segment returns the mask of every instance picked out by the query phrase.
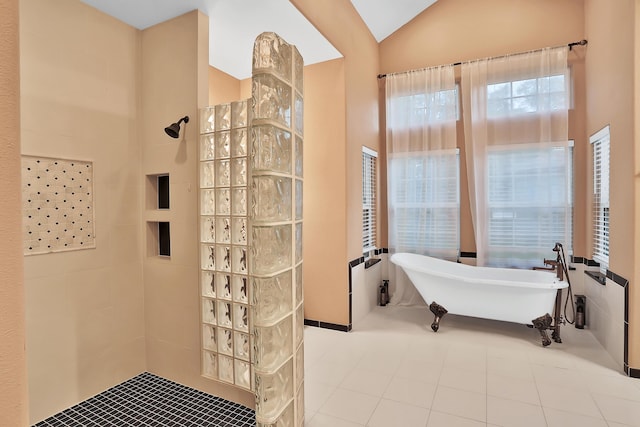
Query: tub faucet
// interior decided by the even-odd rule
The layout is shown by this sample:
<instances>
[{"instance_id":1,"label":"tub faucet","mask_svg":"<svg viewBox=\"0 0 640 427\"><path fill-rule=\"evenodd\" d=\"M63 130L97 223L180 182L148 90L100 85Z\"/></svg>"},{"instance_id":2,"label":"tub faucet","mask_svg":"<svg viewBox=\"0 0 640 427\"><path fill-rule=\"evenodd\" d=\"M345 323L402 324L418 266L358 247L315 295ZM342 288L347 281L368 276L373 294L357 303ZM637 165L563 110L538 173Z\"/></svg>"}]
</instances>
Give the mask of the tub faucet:
<instances>
[{"instance_id":1,"label":"tub faucet","mask_svg":"<svg viewBox=\"0 0 640 427\"><path fill-rule=\"evenodd\" d=\"M559 280L562 281L563 279L563 267L561 261L557 260L552 260L544 259L544 265L546 265L551 266L550 270L556 270L556 274Z\"/></svg>"}]
</instances>

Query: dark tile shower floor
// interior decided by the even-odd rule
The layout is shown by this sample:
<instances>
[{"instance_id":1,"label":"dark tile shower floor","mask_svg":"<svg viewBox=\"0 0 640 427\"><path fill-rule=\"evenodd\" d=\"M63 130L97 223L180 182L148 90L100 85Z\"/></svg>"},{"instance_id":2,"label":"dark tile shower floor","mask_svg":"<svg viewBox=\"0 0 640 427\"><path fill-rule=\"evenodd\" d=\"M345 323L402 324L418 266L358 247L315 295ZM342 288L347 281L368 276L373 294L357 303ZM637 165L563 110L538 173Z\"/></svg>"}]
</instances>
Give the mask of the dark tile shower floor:
<instances>
[{"instance_id":1,"label":"dark tile shower floor","mask_svg":"<svg viewBox=\"0 0 640 427\"><path fill-rule=\"evenodd\" d=\"M255 412L246 407L173 382L149 373L143 373L36 424L35 427L66 426L81 427L104 426L143 426L166 427L180 426L191 427L211 426L220 427L255 427Z\"/></svg>"}]
</instances>

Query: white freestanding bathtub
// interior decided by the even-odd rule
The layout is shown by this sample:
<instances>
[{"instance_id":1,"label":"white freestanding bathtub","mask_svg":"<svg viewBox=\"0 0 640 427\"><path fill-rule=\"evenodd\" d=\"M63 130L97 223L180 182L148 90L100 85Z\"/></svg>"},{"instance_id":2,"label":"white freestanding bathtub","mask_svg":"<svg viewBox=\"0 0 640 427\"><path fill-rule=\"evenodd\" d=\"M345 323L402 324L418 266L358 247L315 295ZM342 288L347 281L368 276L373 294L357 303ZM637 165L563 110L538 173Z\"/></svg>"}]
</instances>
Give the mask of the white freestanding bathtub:
<instances>
[{"instance_id":1,"label":"white freestanding bathtub","mask_svg":"<svg viewBox=\"0 0 640 427\"><path fill-rule=\"evenodd\" d=\"M535 324L538 319L546 315L553 316L557 291L568 286L567 282L559 280L554 273L546 271L523 270L503 268L476 267L421 255L406 253L395 253L389 260L403 269L437 318L431 328L437 332L440 318L446 313L532 325L539 329L543 335L543 344L548 346L544 339L545 335L540 325ZM444 309L440 313L434 305ZM544 329L549 328L551 320L549 317L549 324Z\"/></svg>"}]
</instances>

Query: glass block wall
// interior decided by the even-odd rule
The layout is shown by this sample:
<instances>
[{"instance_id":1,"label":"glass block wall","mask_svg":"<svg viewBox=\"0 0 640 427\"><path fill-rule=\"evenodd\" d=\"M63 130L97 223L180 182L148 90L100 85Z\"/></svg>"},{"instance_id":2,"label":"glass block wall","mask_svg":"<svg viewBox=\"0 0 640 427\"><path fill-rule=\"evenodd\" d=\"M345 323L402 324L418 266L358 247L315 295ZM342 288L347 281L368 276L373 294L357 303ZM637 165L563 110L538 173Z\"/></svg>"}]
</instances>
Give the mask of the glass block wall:
<instances>
[{"instance_id":1,"label":"glass block wall","mask_svg":"<svg viewBox=\"0 0 640 427\"><path fill-rule=\"evenodd\" d=\"M264 33L255 40L253 56L252 96L250 100L201 109L200 115L200 203L202 358L202 373L205 377L223 381L255 392L257 427L302 426L304 421L302 240L303 142L303 61L298 51L274 33Z\"/></svg>"},{"instance_id":2,"label":"glass block wall","mask_svg":"<svg viewBox=\"0 0 640 427\"><path fill-rule=\"evenodd\" d=\"M218 380L251 390L252 384L250 350L251 346L249 308L247 188L248 176L247 164L248 130L248 101L241 101L202 109L200 113L200 243L201 271L200 282L202 311L202 374L209 378Z\"/></svg>"},{"instance_id":3,"label":"glass block wall","mask_svg":"<svg viewBox=\"0 0 640 427\"><path fill-rule=\"evenodd\" d=\"M298 50L273 33L263 33L256 40L254 46L251 108L252 112L249 171L250 179L250 272L251 276L253 360L257 426L302 426L304 417L303 372L303 325L304 321L302 287L302 212L303 62Z\"/></svg>"}]
</instances>

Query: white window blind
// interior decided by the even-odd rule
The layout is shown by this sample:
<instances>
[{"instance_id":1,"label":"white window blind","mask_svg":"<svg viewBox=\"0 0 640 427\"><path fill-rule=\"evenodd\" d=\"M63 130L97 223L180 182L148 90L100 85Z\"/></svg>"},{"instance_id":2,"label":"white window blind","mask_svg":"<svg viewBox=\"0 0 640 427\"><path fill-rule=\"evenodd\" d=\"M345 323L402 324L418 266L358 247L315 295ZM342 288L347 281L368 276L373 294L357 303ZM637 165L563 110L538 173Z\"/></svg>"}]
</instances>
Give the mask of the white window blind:
<instances>
[{"instance_id":1,"label":"white window blind","mask_svg":"<svg viewBox=\"0 0 640 427\"><path fill-rule=\"evenodd\" d=\"M539 264L558 241L564 245L568 253L572 253L573 174L572 159L573 147L555 147L551 144L513 144L508 146L492 147L488 154L488 265L504 265L527 268ZM563 187L568 181L568 186Z\"/></svg>"},{"instance_id":2,"label":"white window blind","mask_svg":"<svg viewBox=\"0 0 640 427\"><path fill-rule=\"evenodd\" d=\"M459 156L457 149L436 153L409 153L394 156L389 163L390 182L392 186L390 194L390 213L395 224L395 235L397 250L410 252L451 259L456 259L459 251Z\"/></svg>"},{"instance_id":3,"label":"white window blind","mask_svg":"<svg viewBox=\"0 0 640 427\"><path fill-rule=\"evenodd\" d=\"M376 189L377 171L376 166L377 156L376 152L363 146L362 159L362 218L363 228L362 232L363 240L363 252L367 252L376 248L376 235L377 231L376 214Z\"/></svg>"},{"instance_id":4,"label":"white window blind","mask_svg":"<svg viewBox=\"0 0 640 427\"><path fill-rule=\"evenodd\" d=\"M601 264L601 267L607 268L609 259L609 199L610 177L610 140L609 125L595 134L590 138L593 148L593 177L594 175L593 187L593 259Z\"/></svg>"}]
</instances>

